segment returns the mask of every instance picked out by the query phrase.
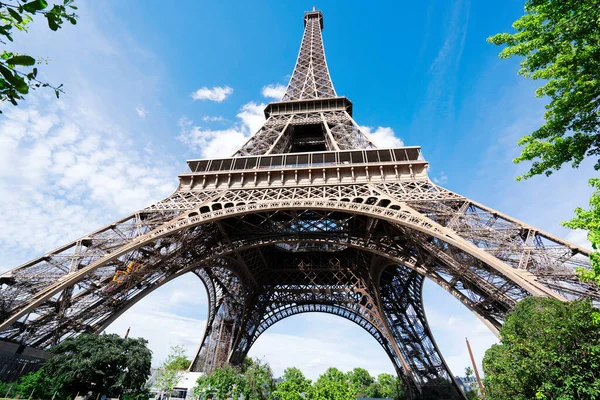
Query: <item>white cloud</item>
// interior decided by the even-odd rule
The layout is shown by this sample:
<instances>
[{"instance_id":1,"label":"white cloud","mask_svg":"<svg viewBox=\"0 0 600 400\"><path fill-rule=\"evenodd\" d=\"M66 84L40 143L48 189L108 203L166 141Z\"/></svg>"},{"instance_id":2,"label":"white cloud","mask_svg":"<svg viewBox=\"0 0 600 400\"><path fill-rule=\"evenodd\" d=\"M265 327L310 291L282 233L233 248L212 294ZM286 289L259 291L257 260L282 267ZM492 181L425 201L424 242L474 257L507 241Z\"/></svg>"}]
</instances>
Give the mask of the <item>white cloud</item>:
<instances>
[{"instance_id":1,"label":"white cloud","mask_svg":"<svg viewBox=\"0 0 600 400\"><path fill-rule=\"evenodd\" d=\"M241 119L242 123L242 128L247 128L250 134L254 134L261 128L265 121L264 110L266 105L261 103L262 104L258 104L251 102L242 106L241 112L237 114L237 117Z\"/></svg>"},{"instance_id":2,"label":"white cloud","mask_svg":"<svg viewBox=\"0 0 600 400\"><path fill-rule=\"evenodd\" d=\"M90 109L81 109L68 102L30 96L27 103L15 108L5 108L0 127L0 195L3 200L3 211L0 215L0 252L5 254L20 248L41 252L50 250L57 245L111 222L108 218L119 218L162 198L175 188L174 170L142 152L138 151L128 138L115 133L113 126L99 122L101 118Z\"/></svg>"},{"instance_id":3,"label":"white cloud","mask_svg":"<svg viewBox=\"0 0 600 400\"><path fill-rule=\"evenodd\" d=\"M278 84L271 84L271 85L264 86L262 90L262 94L264 97L271 98L275 99L276 101L280 101L285 93L286 89L286 86Z\"/></svg>"},{"instance_id":4,"label":"white cloud","mask_svg":"<svg viewBox=\"0 0 600 400\"><path fill-rule=\"evenodd\" d=\"M439 175L438 177L433 177L433 181L437 184L445 184L448 182L448 178L446 174L442 171Z\"/></svg>"},{"instance_id":5,"label":"white cloud","mask_svg":"<svg viewBox=\"0 0 600 400\"><path fill-rule=\"evenodd\" d=\"M583 247L589 250L593 250L590 242L587 237L588 232L583 230L578 229L576 230L570 230L565 237L565 240L576 245Z\"/></svg>"},{"instance_id":6,"label":"white cloud","mask_svg":"<svg viewBox=\"0 0 600 400\"><path fill-rule=\"evenodd\" d=\"M221 116L204 116L202 119L203 121L208 122L212 122L223 121L223 117Z\"/></svg>"},{"instance_id":7,"label":"white cloud","mask_svg":"<svg viewBox=\"0 0 600 400\"><path fill-rule=\"evenodd\" d=\"M202 158L221 157L229 157L253 134L257 132L265 121L264 113L263 112L265 105L251 102L243 106L237 116L239 121L228 128L217 130L202 128L198 126L194 126L193 122L185 118L180 120L180 134L178 138L184 143L199 151Z\"/></svg>"},{"instance_id":8,"label":"white cloud","mask_svg":"<svg viewBox=\"0 0 600 400\"><path fill-rule=\"evenodd\" d=\"M135 109L137 113L140 117L144 119L149 113L143 106L139 106L141 107L136 107Z\"/></svg>"},{"instance_id":9,"label":"white cloud","mask_svg":"<svg viewBox=\"0 0 600 400\"><path fill-rule=\"evenodd\" d=\"M373 127L364 126L360 126L361 131L369 137L376 146L383 148L389 148L400 147L404 145L402 139L396 137L394 132L391 127L379 127L373 131Z\"/></svg>"},{"instance_id":10,"label":"white cloud","mask_svg":"<svg viewBox=\"0 0 600 400\"><path fill-rule=\"evenodd\" d=\"M192 93L192 98L195 100L208 100L218 102L224 101L227 97L233 93L233 89L227 85L223 87L214 87L211 89L204 87L201 88Z\"/></svg>"}]
</instances>

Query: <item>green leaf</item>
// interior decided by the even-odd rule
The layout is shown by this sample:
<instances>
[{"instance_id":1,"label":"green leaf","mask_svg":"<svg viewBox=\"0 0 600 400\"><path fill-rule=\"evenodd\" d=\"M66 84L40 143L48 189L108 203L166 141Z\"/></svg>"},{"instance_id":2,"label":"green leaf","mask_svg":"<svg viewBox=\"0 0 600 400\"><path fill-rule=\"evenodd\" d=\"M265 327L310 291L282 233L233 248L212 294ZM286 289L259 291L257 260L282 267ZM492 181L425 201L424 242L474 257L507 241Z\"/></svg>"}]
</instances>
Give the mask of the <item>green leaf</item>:
<instances>
[{"instance_id":1,"label":"green leaf","mask_svg":"<svg viewBox=\"0 0 600 400\"><path fill-rule=\"evenodd\" d=\"M14 65L31 66L35 64L35 59L32 57L25 55L21 55L19 56L15 56L7 60L6 63L9 64Z\"/></svg>"},{"instance_id":2,"label":"green leaf","mask_svg":"<svg viewBox=\"0 0 600 400\"><path fill-rule=\"evenodd\" d=\"M22 23L23 21L23 20L20 14L12 8L8 7L7 8L7 9L9 13L18 23Z\"/></svg>"},{"instance_id":3,"label":"green leaf","mask_svg":"<svg viewBox=\"0 0 600 400\"><path fill-rule=\"evenodd\" d=\"M23 5L23 9L28 12L35 13L38 11L45 9L48 5L47 1L45 0L34 0L30 2Z\"/></svg>"},{"instance_id":4,"label":"green leaf","mask_svg":"<svg viewBox=\"0 0 600 400\"><path fill-rule=\"evenodd\" d=\"M10 35L10 31L12 27L12 25L8 24L9 25L0 26L0 35L4 36L12 42L13 40L11 36Z\"/></svg>"},{"instance_id":5,"label":"green leaf","mask_svg":"<svg viewBox=\"0 0 600 400\"><path fill-rule=\"evenodd\" d=\"M48 22L49 28L53 31L57 31L60 27L56 20L55 16L52 14L46 14L46 17Z\"/></svg>"},{"instance_id":6,"label":"green leaf","mask_svg":"<svg viewBox=\"0 0 600 400\"><path fill-rule=\"evenodd\" d=\"M29 86L28 85L23 78L19 76L11 70L0 64L0 72L9 83L13 85L13 86L19 93L23 94L27 94L29 90Z\"/></svg>"}]
</instances>

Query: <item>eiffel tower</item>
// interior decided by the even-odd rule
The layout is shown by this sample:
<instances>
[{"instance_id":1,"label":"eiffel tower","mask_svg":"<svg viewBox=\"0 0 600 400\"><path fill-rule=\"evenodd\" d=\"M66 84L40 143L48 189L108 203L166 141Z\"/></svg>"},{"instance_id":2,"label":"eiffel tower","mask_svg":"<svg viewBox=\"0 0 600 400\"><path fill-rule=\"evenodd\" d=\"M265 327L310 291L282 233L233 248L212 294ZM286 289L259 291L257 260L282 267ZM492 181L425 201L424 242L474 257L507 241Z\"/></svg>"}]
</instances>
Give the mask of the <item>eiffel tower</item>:
<instances>
[{"instance_id":1,"label":"eiffel tower","mask_svg":"<svg viewBox=\"0 0 600 400\"><path fill-rule=\"evenodd\" d=\"M259 336L271 326L286 317L307 312L324 312L344 317L364 328L384 348L411 399L438 398L464 398L434 340L423 309L422 290L425 278L434 281L470 309L496 336L507 312L520 300L529 296L546 296L564 300L587 298L600 301L600 289L594 284L580 283L573 270L577 267L590 268L588 251L430 182L420 147L376 148L352 118L352 102L337 95L330 78L322 43L323 14L314 10L304 14L304 32L297 61L283 100L266 106L264 125L231 158L188 160L189 171L180 175L178 189L165 199L0 275L0 338L43 350L81 332L99 333L140 300L169 281L190 273L196 275L206 287L209 301L207 328L189 370L207 371L226 362L239 365Z\"/></svg>"}]
</instances>

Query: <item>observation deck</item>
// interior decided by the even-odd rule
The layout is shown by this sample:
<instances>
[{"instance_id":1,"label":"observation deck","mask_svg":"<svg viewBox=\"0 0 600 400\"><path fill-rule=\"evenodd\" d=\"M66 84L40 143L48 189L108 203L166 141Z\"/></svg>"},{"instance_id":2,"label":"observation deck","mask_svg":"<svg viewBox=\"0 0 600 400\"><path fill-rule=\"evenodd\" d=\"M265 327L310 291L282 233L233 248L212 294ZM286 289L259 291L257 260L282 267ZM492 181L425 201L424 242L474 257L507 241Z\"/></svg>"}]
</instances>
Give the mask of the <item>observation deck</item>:
<instances>
[{"instance_id":1,"label":"observation deck","mask_svg":"<svg viewBox=\"0 0 600 400\"><path fill-rule=\"evenodd\" d=\"M187 160L190 171L180 175L180 189L201 189L208 188L217 189L309 185L346 184L372 182L396 182L410 180L426 180L428 162L423 159L419 145L409 147L365 149L280 154L212 159Z\"/></svg>"}]
</instances>

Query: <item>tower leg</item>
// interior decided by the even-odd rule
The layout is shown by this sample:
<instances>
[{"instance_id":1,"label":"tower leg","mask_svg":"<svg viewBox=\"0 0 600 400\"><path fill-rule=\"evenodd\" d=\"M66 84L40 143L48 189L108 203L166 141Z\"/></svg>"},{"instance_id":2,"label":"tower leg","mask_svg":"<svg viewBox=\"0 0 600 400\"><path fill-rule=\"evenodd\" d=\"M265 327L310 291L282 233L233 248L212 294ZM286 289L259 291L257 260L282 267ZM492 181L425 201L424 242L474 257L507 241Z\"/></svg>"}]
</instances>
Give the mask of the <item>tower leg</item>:
<instances>
[{"instance_id":1,"label":"tower leg","mask_svg":"<svg viewBox=\"0 0 600 400\"><path fill-rule=\"evenodd\" d=\"M424 277L415 271L402 266L389 266L383 271L380 282L379 294L382 311L396 343L409 367L407 372L418 387L412 397L414 399L464 399L464 395L456 382L442 356L434 340L424 312L422 298L422 289Z\"/></svg>"},{"instance_id":2,"label":"tower leg","mask_svg":"<svg viewBox=\"0 0 600 400\"><path fill-rule=\"evenodd\" d=\"M239 328L241 322L243 298L241 286L238 277L229 270L222 268L197 269L195 273L204 281L209 297L209 309L207 319L207 324L202 341L188 369L195 372L209 372L229 361L231 351L235 333Z\"/></svg>"}]
</instances>

